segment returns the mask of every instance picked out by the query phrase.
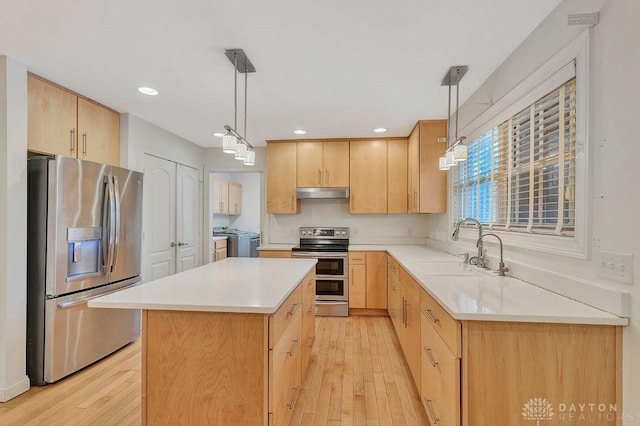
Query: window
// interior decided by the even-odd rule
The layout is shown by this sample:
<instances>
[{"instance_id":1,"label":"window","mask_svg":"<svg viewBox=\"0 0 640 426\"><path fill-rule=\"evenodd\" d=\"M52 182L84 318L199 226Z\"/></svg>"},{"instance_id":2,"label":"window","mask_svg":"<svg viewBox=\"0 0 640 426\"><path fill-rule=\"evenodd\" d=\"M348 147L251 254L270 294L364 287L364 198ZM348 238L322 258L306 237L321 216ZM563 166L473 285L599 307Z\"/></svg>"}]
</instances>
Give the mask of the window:
<instances>
[{"instance_id":1,"label":"window","mask_svg":"<svg viewBox=\"0 0 640 426\"><path fill-rule=\"evenodd\" d=\"M466 217L475 217L484 225L496 230L574 236L575 228L576 142L576 78L572 77L525 108L477 136L468 146L468 159L453 170L453 213L455 221Z\"/></svg>"}]
</instances>

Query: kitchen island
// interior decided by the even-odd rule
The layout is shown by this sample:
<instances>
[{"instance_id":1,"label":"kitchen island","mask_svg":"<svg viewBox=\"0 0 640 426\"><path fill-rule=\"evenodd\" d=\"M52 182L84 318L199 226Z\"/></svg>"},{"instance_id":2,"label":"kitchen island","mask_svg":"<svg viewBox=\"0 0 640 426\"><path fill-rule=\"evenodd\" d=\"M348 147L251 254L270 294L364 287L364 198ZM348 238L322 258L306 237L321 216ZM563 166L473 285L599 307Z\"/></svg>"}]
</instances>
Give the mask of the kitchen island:
<instances>
[{"instance_id":1,"label":"kitchen island","mask_svg":"<svg viewBox=\"0 0 640 426\"><path fill-rule=\"evenodd\" d=\"M91 300L88 306L98 308L143 309L142 354L142 424L244 424L249 425L288 424L309 358L315 331L315 259L299 259L228 258L217 262L144 284L140 286Z\"/></svg>"}]
</instances>

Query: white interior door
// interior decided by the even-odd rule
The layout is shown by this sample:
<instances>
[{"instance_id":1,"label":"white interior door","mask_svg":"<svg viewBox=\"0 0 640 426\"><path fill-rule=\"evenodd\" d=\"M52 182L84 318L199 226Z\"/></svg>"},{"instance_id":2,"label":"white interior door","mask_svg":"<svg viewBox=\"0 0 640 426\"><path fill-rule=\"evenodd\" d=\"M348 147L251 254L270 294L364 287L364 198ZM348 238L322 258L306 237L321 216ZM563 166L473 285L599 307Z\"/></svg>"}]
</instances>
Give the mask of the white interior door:
<instances>
[{"instance_id":1,"label":"white interior door","mask_svg":"<svg viewBox=\"0 0 640 426\"><path fill-rule=\"evenodd\" d=\"M174 247L176 240L176 163L145 154L144 161L144 182L143 199L144 221L144 267L143 272L145 281L150 281L174 274L176 270L176 251Z\"/></svg>"},{"instance_id":2,"label":"white interior door","mask_svg":"<svg viewBox=\"0 0 640 426\"><path fill-rule=\"evenodd\" d=\"M176 265L176 272L181 272L192 268L200 264L199 259L200 244L199 233L199 212L200 208L199 195L199 175L198 170L178 164L177 167L177 187L176 196L177 200L176 211L176 238L177 242Z\"/></svg>"}]
</instances>

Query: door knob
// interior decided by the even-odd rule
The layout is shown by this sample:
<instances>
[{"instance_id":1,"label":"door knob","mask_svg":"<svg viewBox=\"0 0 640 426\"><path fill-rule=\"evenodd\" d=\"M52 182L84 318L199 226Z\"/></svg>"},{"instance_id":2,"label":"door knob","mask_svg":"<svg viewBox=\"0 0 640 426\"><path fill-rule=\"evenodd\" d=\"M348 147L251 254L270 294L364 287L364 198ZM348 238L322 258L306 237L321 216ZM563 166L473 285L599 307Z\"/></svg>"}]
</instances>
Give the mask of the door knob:
<instances>
[{"instance_id":1,"label":"door knob","mask_svg":"<svg viewBox=\"0 0 640 426\"><path fill-rule=\"evenodd\" d=\"M175 242L171 242L170 244L170 248L171 246L172 248L176 246L177 244Z\"/></svg>"}]
</instances>

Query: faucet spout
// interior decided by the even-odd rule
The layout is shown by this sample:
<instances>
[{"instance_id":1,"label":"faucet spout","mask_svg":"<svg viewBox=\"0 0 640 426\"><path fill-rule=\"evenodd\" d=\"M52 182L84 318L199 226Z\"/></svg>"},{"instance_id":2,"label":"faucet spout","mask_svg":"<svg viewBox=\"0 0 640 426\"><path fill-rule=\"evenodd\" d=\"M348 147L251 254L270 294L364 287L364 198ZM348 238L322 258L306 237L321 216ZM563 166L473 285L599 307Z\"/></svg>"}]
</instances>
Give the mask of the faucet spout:
<instances>
[{"instance_id":1,"label":"faucet spout","mask_svg":"<svg viewBox=\"0 0 640 426\"><path fill-rule=\"evenodd\" d=\"M478 229L478 238L477 243L478 253L476 257L476 265L480 267L485 267L485 260L483 254L483 246L482 242L483 230L482 225L478 219L472 217L468 217L463 219L456 224L456 227L452 235L452 240L457 241L459 237L459 231L462 224L467 222L472 223L477 225Z\"/></svg>"},{"instance_id":2,"label":"faucet spout","mask_svg":"<svg viewBox=\"0 0 640 426\"><path fill-rule=\"evenodd\" d=\"M479 238L476 244L479 248L482 244L482 239L487 236L491 236L495 237L499 241L500 251L500 261L498 271L498 275L501 276L505 276L505 273L509 271L509 268L505 267L505 265L503 259L503 243L501 239L497 234L492 233L488 233L479 237Z\"/></svg>"}]
</instances>

